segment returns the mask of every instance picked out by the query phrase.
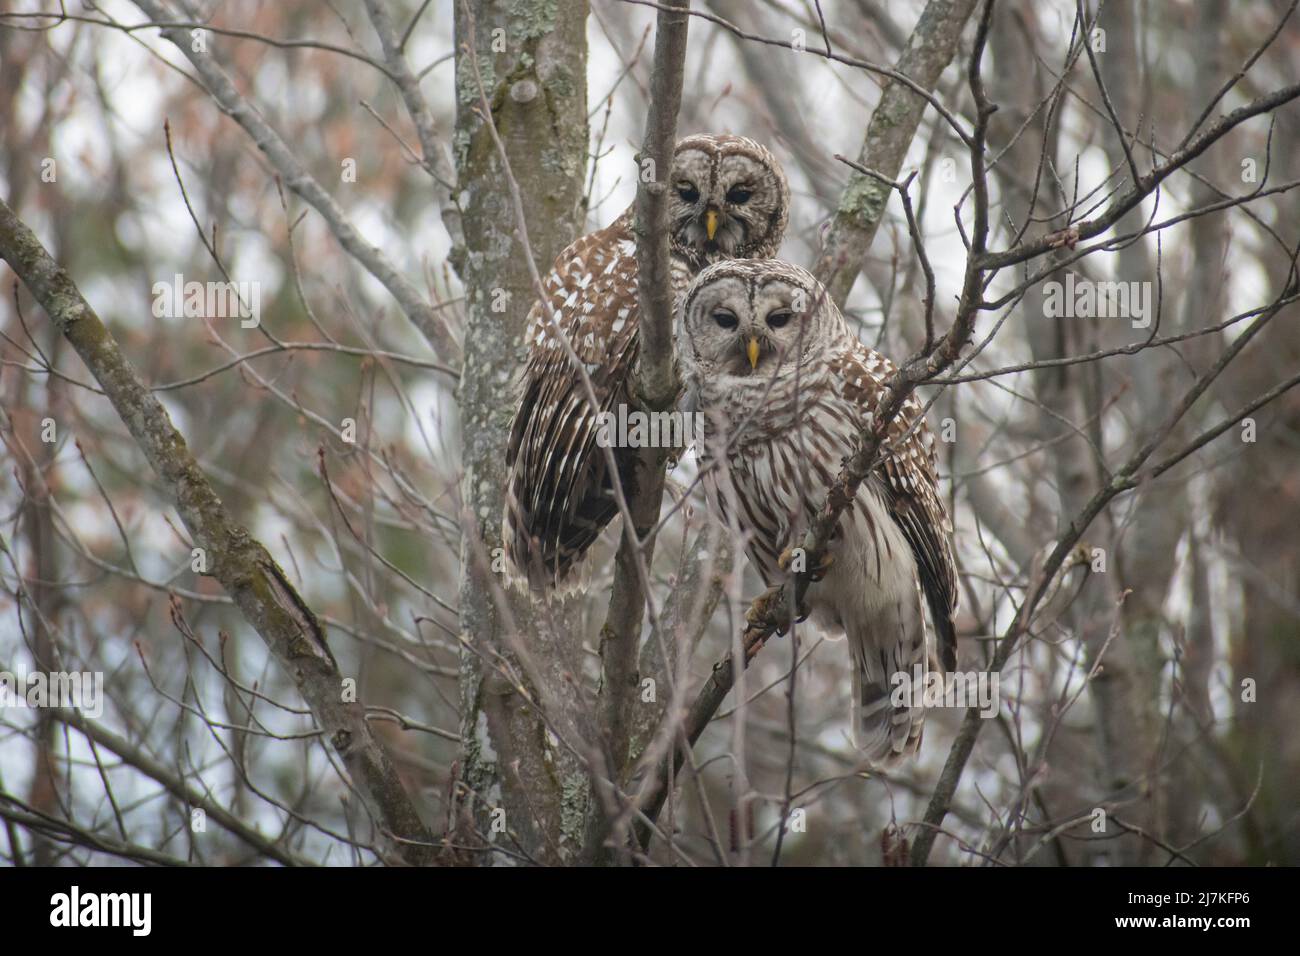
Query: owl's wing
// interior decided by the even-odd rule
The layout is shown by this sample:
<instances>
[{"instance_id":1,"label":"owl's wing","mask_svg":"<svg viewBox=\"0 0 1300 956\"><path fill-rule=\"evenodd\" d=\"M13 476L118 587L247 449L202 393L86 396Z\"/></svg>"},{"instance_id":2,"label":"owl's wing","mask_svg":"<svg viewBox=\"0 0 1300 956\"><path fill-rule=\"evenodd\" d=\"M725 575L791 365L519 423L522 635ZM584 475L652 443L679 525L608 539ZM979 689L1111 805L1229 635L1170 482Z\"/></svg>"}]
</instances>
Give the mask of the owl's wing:
<instances>
[{"instance_id":1,"label":"owl's wing","mask_svg":"<svg viewBox=\"0 0 1300 956\"><path fill-rule=\"evenodd\" d=\"M893 518L911 547L937 634L941 660L946 671L956 667L956 641L953 620L958 598L956 566L951 544L952 524L939 493L934 438L923 417L923 405L913 392L890 424L882 450L880 484ZM857 342L831 359L847 397L863 411L862 421L868 422L875 416L882 396L881 382L895 370L893 364L881 354Z\"/></svg>"},{"instance_id":2,"label":"owl's wing","mask_svg":"<svg viewBox=\"0 0 1300 956\"><path fill-rule=\"evenodd\" d=\"M627 401L627 381L637 355L637 268L634 242L626 215L607 228L579 238L562 252L543 284L556 319L591 380L597 404L593 407L582 377L538 302L529 313L529 352L507 450L507 496L504 529L505 546L514 565L527 574L532 586L553 586L561 582L617 512L606 455L597 444L598 414ZM626 452L615 448L616 460Z\"/></svg>"}]
</instances>

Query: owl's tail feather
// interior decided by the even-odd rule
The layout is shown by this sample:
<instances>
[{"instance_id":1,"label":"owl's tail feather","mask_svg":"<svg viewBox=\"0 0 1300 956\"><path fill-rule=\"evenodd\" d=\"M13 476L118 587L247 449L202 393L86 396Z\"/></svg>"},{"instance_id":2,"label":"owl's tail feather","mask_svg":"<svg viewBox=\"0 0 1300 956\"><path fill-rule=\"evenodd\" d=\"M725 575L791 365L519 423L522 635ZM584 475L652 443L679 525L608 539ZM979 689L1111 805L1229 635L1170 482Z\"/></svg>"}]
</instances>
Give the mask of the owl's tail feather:
<instances>
[{"instance_id":1,"label":"owl's tail feather","mask_svg":"<svg viewBox=\"0 0 1300 956\"><path fill-rule=\"evenodd\" d=\"M917 673L927 670L927 650L924 619L919 598L908 596L872 615L863 631L851 635L852 679L852 729L855 744L872 765L883 768L891 767L917 752L922 740L924 709L920 700L910 692Z\"/></svg>"},{"instance_id":2,"label":"owl's tail feather","mask_svg":"<svg viewBox=\"0 0 1300 956\"><path fill-rule=\"evenodd\" d=\"M907 703L900 706L893 702L894 686L871 679L860 665L853 668L852 691L852 725L854 744L872 765L884 768L894 767L919 750L923 732L924 709Z\"/></svg>"}]
</instances>

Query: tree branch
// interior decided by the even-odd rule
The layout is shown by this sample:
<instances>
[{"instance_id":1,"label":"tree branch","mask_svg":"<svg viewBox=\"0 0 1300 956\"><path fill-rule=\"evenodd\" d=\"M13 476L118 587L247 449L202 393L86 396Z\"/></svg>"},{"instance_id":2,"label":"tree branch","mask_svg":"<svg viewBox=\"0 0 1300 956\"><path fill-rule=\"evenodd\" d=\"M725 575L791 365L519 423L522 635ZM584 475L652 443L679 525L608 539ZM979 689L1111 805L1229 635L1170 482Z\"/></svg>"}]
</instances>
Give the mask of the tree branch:
<instances>
[{"instance_id":1,"label":"tree branch","mask_svg":"<svg viewBox=\"0 0 1300 956\"><path fill-rule=\"evenodd\" d=\"M170 769L101 724L86 718L76 709L59 708L54 711L55 718L75 728L88 738L162 786L191 809L200 808L218 825L260 854L285 866L302 866L308 864L242 821L235 815L213 801L210 795L195 790Z\"/></svg>"},{"instance_id":2,"label":"tree branch","mask_svg":"<svg viewBox=\"0 0 1300 956\"><path fill-rule=\"evenodd\" d=\"M335 200L317 181L278 134L240 94L212 54L194 51L187 30L178 26L163 26L160 32L191 62L209 93L224 113L241 126L270 162L286 185L320 214L339 243L387 289L440 358L454 366L460 353L460 348L443 316L433 309L414 285L394 267L385 254L361 235ZM154 21L165 24L170 20L162 4L156 0L135 0L137 6Z\"/></svg>"},{"instance_id":3,"label":"tree branch","mask_svg":"<svg viewBox=\"0 0 1300 956\"><path fill-rule=\"evenodd\" d=\"M1138 179L1125 193L1113 200L1109 207L1097 218L1078 223L1070 228L1070 242L1075 243L1087 240L1106 232L1172 174L1188 164L1242 122L1275 109L1300 96L1300 82L1261 96L1218 119L1185 145L1171 153L1166 160ZM1061 234L1052 233L1001 252L987 252L979 257L981 268L997 270L1033 259L1061 245Z\"/></svg>"},{"instance_id":4,"label":"tree branch","mask_svg":"<svg viewBox=\"0 0 1300 956\"><path fill-rule=\"evenodd\" d=\"M410 31L399 41L387 5L377 0L366 0L366 8L382 47L387 70L397 86L407 110L415 126L422 152L421 165L439 187L439 198L442 220L452 241L453 261L459 258L458 251L463 249L464 239L460 210L455 197L456 174L449 157L438 141L431 110L407 61L403 49ZM413 29L419 14L410 22Z\"/></svg>"},{"instance_id":5,"label":"tree branch","mask_svg":"<svg viewBox=\"0 0 1300 956\"><path fill-rule=\"evenodd\" d=\"M668 193L682 89L691 0L673 0L658 11L649 106L642 148L638 160L641 172L635 205L638 270L639 349L632 390L635 400L653 412L671 408L680 390L673 347L674 293L668 235ZM632 489L628 503L632 522L626 522L616 561L612 593L601 637L602 675L600 714L609 743L614 774L621 773L628 759L631 731L629 711L635 690L638 646L647 599L647 574L654 550L654 534L663 498L667 450L660 448L637 448L625 479Z\"/></svg>"},{"instance_id":6,"label":"tree branch","mask_svg":"<svg viewBox=\"0 0 1300 956\"><path fill-rule=\"evenodd\" d=\"M677 117L680 108L689 19L690 0L671 0L669 5L682 12L658 11L649 109L639 162L653 161L653 174L640 176L636 198L636 223L639 309L639 358L635 374L636 397L656 410L669 408L679 392L673 353L673 318L674 298L668 232L669 177L675 148Z\"/></svg>"},{"instance_id":7,"label":"tree branch","mask_svg":"<svg viewBox=\"0 0 1300 956\"><path fill-rule=\"evenodd\" d=\"M857 277L883 215L891 190L860 171L851 175L813 270L838 306L842 308ZM962 30L975 5L975 0L929 0L894 70L911 78L927 92L932 91L943 71L955 56ZM871 118L857 162L872 169L891 180L897 178L928 101L901 82L891 81L883 88L879 102Z\"/></svg>"},{"instance_id":8,"label":"tree branch","mask_svg":"<svg viewBox=\"0 0 1300 956\"><path fill-rule=\"evenodd\" d=\"M1059 568L1095 518L1119 494L1135 487L1138 470L1224 369L1283 308L1296 300L1297 284L1294 254L1288 286L1232 344L1183 396L1154 433L1131 456L1108 483L1100 487L1063 532L1001 639L987 671L1000 672L1026 632L1038 605ZM924 816L923 826L912 848L911 864L924 867L984 721L978 709L969 709L966 714ZM1229 428L1231 424L1300 383L1299 375L1283 383L1239 411L1237 415L1189 443L1187 447L1156 465L1147 477L1155 477Z\"/></svg>"},{"instance_id":9,"label":"tree branch","mask_svg":"<svg viewBox=\"0 0 1300 956\"><path fill-rule=\"evenodd\" d=\"M63 270L4 201L0 199L0 256L8 262L96 378L158 477L196 545L205 551L210 570L288 673L348 771L354 785L389 835L401 841L401 855L410 863L428 861L431 839L403 786L388 753L369 728L361 702L344 703L341 676L318 621L262 544L232 519L158 399L144 385L110 333Z\"/></svg>"}]
</instances>

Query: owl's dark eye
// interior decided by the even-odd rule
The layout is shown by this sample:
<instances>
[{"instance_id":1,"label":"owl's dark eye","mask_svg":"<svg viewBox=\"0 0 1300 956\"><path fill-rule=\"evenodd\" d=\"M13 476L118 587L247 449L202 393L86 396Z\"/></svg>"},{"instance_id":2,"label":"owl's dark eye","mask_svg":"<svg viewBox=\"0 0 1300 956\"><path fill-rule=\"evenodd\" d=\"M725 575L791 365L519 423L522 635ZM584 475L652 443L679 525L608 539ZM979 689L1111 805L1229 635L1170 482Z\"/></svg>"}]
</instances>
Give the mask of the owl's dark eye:
<instances>
[{"instance_id":1,"label":"owl's dark eye","mask_svg":"<svg viewBox=\"0 0 1300 956\"><path fill-rule=\"evenodd\" d=\"M737 205L745 204L751 197L752 191L744 187L736 186L729 190L726 196L727 202Z\"/></svg>"},{"instance_id":2,"label":"owl's dark eye","mask_svg":"<svg viewBox=\"0 0 1300 956\"><path fill-rule=\"evenodd\" d=\"M700 195L698 189L689 185L682 185L677 188L678 196L686 203L691 204L698 202Z\"/></svg>"},{"instance_id":3,"label":"owl's dark eye","mask_svg":"<svg viewBox=\"0 0 1300 956\"><path fill-rule=\"evenodd\" d=\"M719 327L728 330L736 328L738 324L738 318L733 314L724 310L720 310L713 313L712 317Z\"/></svg>"},{"instance_id":4,"label":"owl's dark eye","mask_svg":"<svg viewBox=\"0 0 1300 956\"><path fill-rule=\"evenodd\" d=\"M767 317L766 321L769 327L773 329L779 329L786 326L793 316L793 312L789 310L778 310L773 312Z\"/></svg>"}]
</instances>

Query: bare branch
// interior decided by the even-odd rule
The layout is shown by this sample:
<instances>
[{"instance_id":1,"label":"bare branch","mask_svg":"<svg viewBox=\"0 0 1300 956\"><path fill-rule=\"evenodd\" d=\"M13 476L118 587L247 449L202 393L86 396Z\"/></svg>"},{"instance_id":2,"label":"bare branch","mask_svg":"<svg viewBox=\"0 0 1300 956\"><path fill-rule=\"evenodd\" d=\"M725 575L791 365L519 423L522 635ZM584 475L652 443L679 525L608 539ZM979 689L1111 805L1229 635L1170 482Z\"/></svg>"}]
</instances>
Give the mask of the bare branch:
<instances>
[{"instance_id":1,"label":"bare branch","mask_svg":"<svg viewBox=\"0 0 1300 956\"><path fill-rule=\"evenodd\" d=\"M890 191L860 171L850 177L813 270L838 306L843 306L856 279L884 213ZM930 93L955 54L962 31L975 5L975 0L929 0L894 70ZM892 180L897 178L928 101L907 86L894 80L886 85L870 122L857 162Z\"/></svg>"},{"instance_id":2,"label":"bare branch","mask_svg":"<svg viewBox=\"0 0 1300 956\"><path fill-rule=\"evenodd\" d=\"M193 51L190 35L180 26L166 26L161 29L162 36L173 43L191 63L221 110L241 126L268 159L286 185L320 214L340 244L386 288L442 360L454 365L461 349L444 318L430 306L416 287L394 267L385 254L361 235L339 205L311 174L280 136L239 93L211 53ZM137 0L137 4L154 22L167 23L170 19L159 0Z\"/></svg>"},{"instance_id":3,"label":"bare branch","mask_svg":"<svg viewBox=\"0 0 1300 956\"><path fill-rule=\"evenodd\" d=\"M342 678L318 621L262 544L232 519L157 398L142 383L115 340L70 279L5 202L0 199L0 254L20 277L96 378L162 483L197 546L206 552L209 568L294 681L372 811L392 835L407 842L400 851L409 862L427 861L431 839L409 798L386 750L366 722L363 704L343 701Z\"/></svg>"},{"instance_id":4,"label":"bare branch","mask_svg":"<svg viewBox=\"0 0 1300 956\"><path fill-rule=\"evenodd\" d=\"M674 291L667 222L670 176L676 140L677 115L680 109L691 0L671 0L657 15L650 102L639 163L641 169L635 206L638 271L639 348L632 389L638 401L651 411L670 409L680 391L673 348ZM632 456L628 474L619 477L633 488L616 561L614 582L606 620L601 633L602 675L601 713L610 746L614 773L621 773L628 757L631 732L629 709L635 687L638 644L648 596L648 568L654 552L655 530L662 504L667 454L663 448L638 448Z\"/></svg>"}]
</instances>

